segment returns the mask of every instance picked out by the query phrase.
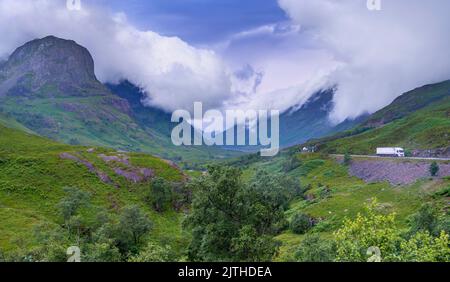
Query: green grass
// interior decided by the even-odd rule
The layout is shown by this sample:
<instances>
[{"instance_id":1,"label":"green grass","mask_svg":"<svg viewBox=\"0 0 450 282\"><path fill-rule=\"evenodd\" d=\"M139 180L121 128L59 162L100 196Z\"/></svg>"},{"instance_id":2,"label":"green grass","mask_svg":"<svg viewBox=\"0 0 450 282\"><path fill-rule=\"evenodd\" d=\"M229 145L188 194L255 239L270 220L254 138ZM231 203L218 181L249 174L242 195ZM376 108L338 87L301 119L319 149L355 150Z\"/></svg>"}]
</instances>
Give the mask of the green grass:
<instances>
[{"instance_id":1,"label":"green grass","mask_svg":"<svg viewBox=\"0 0 450 282\"><path fill-rule=\"evenodd\" d=\"M0 126L0 250L9 251L25 246L31 246L35 243L33 237L33 229L35 225L41 223L58 224L62 221L57 208L57 204L64 196L63 187L69 186L79 188L92 194L92 207L84 211L88 217L94 217L99 208L105 209L112 213L118 213L122 207L134 204L139 205L148 215L155 225L148 239L170 245L177 251L183 251L190 235L184 233L181 228L182 214L171 209L163 213L154 212L142 199L142 191L149 187L149 183L133 184L122 177L114 174L111 168L98 157L99 153L112 154L117 152L110 149L99 148L93 153L88 153L85 147L78 147L63 145L35 135ZM151 168L155 171L156 175L173 182L181 182L184 178L182 172L160 159L146 154L132 153L129 158L132 165ZM95 165L99 169L108 174L119 187L103 183L85 167L70 160L63 160L58 156L63 152L68 152L72 154L78 154Z\"/></svg>"},{"instance_id":2,"label":"green grass","mask_svg":"<svg viewBox=\"0 0 450 282\"><path fill-rule=\"evenodd\" d=\"M417 149L424 149L445 148L449 146L450 134L450 97L447 97L438 103L434 104L407 116L389 123L381 127L375 128L356 135L338 139L323 143L320 147L320 151L331 153L342 153L349 152L353 154L374 154L377 147L396 146L403 147L408 150Z\"/></svg>"},{"instance_id":3,"label":"green grass","mask_svg":"<svg viewBox=\"0 0 450 282\"><path fill-rule=\"evenodd\" d=\"M349 176L347 167L338 163L333 159L320 154L298 154L303 165L287 174L300 180L303 187L309 187L306 193L313 200L298 199L292 202L286 214L289 220L297 211L304 213L322 221L309 232L318 232L323 238L331 237L333 232L340 227L344 218L353 218L360 212L364 211L364 207L373 199L377 199L383 212L390 213L396 213L397 217L398 228L406 228L408 217L417 211L424 202L433 202L444 209L446 202L445 197L435 195L444 191L445 187L450 187L450 179L430 180L426 179L407 186L391 186L388 182L376 183L366 183L358 178ZM287 230L275 238L283 243L276 261L288 261L293 260L293 255L304 235L297 235ZM269 161L252 163L244 172L245 179L250 179L257 169L263 168L273 172L281 172L283 162L289 157L283 153L282 155ZM324 190L330 190L328 194L323 194Z\"/></svg>"},{"instance_id":4,"label":"green grass","mask_svg":"<svg viewBox=\"0 0 450 282\"><path fill-rule=\"evenodd\" d=\"M48 98L36 96L31 99L26 99L14 97L5 97L1 99L0 112L4 113L0 118L0 123L9 127L32 130L40 135L66 144L107 147L135 152L146 152L167 159L194 162L225 158L239 155L239 152L227 151L215 147L173 146L170 137L163 134L152 128L151 124L144 127L137 124L131 115L117 109L113 106L115 103L120 104L121 100L115 96L98 95L86 97L60 97ZM9 118L1 118L3 116L8 116Z\"/></svg>"}]
</instances>

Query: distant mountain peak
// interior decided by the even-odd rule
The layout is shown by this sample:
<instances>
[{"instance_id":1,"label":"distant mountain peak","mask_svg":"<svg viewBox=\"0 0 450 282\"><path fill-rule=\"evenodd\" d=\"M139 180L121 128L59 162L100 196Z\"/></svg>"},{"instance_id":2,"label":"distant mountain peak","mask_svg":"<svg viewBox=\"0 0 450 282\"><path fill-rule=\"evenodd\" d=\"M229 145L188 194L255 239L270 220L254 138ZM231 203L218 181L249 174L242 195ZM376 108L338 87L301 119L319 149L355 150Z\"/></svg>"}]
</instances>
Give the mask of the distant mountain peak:
<instances>
[{"instance_id":1,"label":"distant mountain peak","mask_svg":"<svg viewBox=\"0 0 450 282\"><path fill-rule=\"evenodd\" d=\"M79 87L99 88L100 84L95 76L94 67L94 61L88 50L74 41L58 38L54 36L48 36L41 39L36 39L26 43L14 51L9 58L7 62L0 67L0 75L3 79L3 92L9 91L11 85L19 86L20 90L15 92L25 93L29 92L36 91L43 87L62 86L64 89L57 89L66 95L69 94Z\"/></svg>"}]
</instances>

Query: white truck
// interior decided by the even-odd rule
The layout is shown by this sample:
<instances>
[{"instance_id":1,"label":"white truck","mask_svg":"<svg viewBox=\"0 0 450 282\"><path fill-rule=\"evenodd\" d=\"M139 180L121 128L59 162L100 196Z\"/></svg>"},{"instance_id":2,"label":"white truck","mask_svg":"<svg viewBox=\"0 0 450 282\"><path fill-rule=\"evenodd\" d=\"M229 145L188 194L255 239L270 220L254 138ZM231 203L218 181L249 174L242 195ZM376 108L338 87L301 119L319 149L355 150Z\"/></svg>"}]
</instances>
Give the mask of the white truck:
<instances>
[{"instance_id":1,"label":"white truck","mask_svg":"<svg viewBox=\"0 0 450 282\"><path fill-rule=\"evenodd\" d=\"M397 157L405 157L405 152L403 148L397 147L386 147L382 148L377 148L376 152L378 156L383 156L388 157L386 156Z\"/></svg>"}]
</instances>

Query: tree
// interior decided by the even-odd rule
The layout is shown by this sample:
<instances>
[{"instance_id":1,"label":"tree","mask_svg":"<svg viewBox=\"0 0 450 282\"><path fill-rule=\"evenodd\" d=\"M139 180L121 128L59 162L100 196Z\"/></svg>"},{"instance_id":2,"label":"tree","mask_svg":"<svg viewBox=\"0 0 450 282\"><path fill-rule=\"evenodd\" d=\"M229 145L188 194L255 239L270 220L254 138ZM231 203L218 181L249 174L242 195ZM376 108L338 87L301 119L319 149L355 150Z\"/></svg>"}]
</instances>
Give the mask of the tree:
<instances>
[{"instance_id":1,"label":"tree","mask_svg":"<svg viewBox=\"0 0 450 282\"><path fill-rule=\"evenodd\" d=\"M79 208L84 206L88 206L90 202L90 194L81 190L77 188L68 187L64 187L63 189L67 196L63 198L58 205L60 210L63 217L66 222L74 215L75 215Z\"/></svg>"},{"instance_id":2,"label":"tree","mask_svg":"<svg viewBox=\"0 0 450 282\"><path fill-rule=\"evenodd\" d=\"M432 177L433 175L433 177L437 175L440 169L440 168L436 161L435 161L430 165L429 170Z\"/></svg>"},{"instance_id":3,"label":"tree","mask_svg":"<svg viewBox=\"0 0 450 282\"><path fill-rule=\"evenodd\" d=\"M298 213L293 216L293 217L290 224L290 229L296 234L303 234L307 232L312 226L312 222L309 216L306 215L302 213Z\"/></svg>"},{"instance_id":4,"label":"tree","mask_svg":"<svg viewBox=\"0 0 450 282\"><path fill-rule=\"evenodd\" d=\"M192 238L188 252L189 259L196 261L264 261L269 260L276 254L278 247L273 238L277 230L277 224L285 217L281 208L273 209L273 205L267 201L265 197L253 187L243 184L241 177L242 171L236 168L220 166L210 166L207 174L187 184L194 193L191 212L185 222L185 226L191 230Z\"/></svg>"},{"instance_id":5,"label":"tree","mask_svg":"<svg viewBox=\"0 0 450 282\"><path fill-rule=\"evenodd\" d=\"M35 239L38 246L28 251L26 255L22 255L22 258L27 258L26 260L30 261L41 262L66 262L67 260L66 248L72 244L68 240L68 232L64 229L59 226L55 226L49 223L45 223L34 226L33 232L33 236Z\"/></svg>"},{"instance_id":6,"label":"tree","mask_svg":"<svg viewBox=\"0 0 450 282\"><path fill-rule=\"evenodd\" d=\"M301 242L296 251L295 256L296 261L303 262L332 262L335 258L336 254L335 243L331 240L329 240L322 238L317 234L307 234Z\"/></svg>"},{"instance_id":7,"label":"tree","mask_svg":"<svg viewBox=\"0 0 450 282\"><path fill-rule=\"evenodd\" d=\"M157 211L160 212L164 211L164 207L169 203L172 197L171 196L171 188L169 183L162 178L155 178L151 183L151 190L150 188L151 193L147 195L146 196L146 200L151 203L152 207Z\"/></svg>"},{"instance_id":8,"label":"tree","mask_svg":"<svg viewBox=\"0 0 450 282\"><path fill-rule=\"evenodd\" d=\"M286 210L288 207L290 201L297 197L302 197L304 193L304 188L303 190L300 184L300 181L293 178L289 176L278 174L274 174L262 169L259 169L254 176L250 181L250 187L256 191L260 195L268 202L272 204L275 209L281 207Z\"/></svg>"},{"instance_id":9,"label":"tree","mask_svg":"<svg viewBox=\"0 0 450 282\"><path fill-rule=\"evenodd\" d=\"M119 223L117 227L118 231L119 241L119 248L123 251L128 251L135 252L138 246L141 242L141 238L150 231L152 227L152 223L144 213L140 210L138 206L131 206L123 209L119 219Z\"/></svg>"},{"instance_id":10,"label":"tree","mask_svg":"<svg viewBox=\"0 0 450 282\"><path fill-rule=\"evenodd\" d=\"M238 236L232 239L232 250L239 261L246 261L250 262L253 261L264 262L271 261L274 255L274 250L277 250L279 247L279 242L273 240L272 236L268 235L264 235L260 236L257 231L254 227L250 225L246 225L240 229Z\"/></svg>"},{"instance_id":11,"label":"tree","mask_svg":"<svg viewBox=\"0 0 450 282\"><path fill-rule=\"evenodd\" d=\"M344 164L345 166L349 166L351 164L352 160L352 157L351 156L347 151L344 155Z\"/></svg>"},{"instance_id":12,"label":"tree","mask_svg":"<svg viewBox=\"0 0 450 282\"><path fill-rule=\"evenodd\" d=\"M122 257L118 248L114 245L112 240L108 240L106 241L93 243L91 244L86 244L86 245L82 254L82 261L87 262L118 262L122 261Z\"/></svg>"}]
</instances>

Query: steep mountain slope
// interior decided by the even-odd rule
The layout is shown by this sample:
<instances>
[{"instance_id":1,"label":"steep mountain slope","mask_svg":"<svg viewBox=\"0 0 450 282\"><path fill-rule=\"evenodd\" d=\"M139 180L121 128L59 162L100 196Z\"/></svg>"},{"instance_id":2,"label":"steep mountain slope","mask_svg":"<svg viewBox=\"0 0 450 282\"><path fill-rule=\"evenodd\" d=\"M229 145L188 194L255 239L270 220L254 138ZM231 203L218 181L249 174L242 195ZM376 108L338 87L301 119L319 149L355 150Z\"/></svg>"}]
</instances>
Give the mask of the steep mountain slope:
<instances>
[{"instance_id":1,"label":"steep mountain slope","mask_svg":"<svg viewBox=\"0 0 450 282\"><path fill-rule=\"evenodd\" d=\"M334 136L310 141L307 145L316 145L321 151L331 153L340 153L349 152L357 154L374 154L376 147L389 146L402 146L413 154L420 155L425 151L436 150L437 154L449 155L450 139L450 82L446 81L441 83L425 86L404 94L388 106L370 116L364 123L350 131L340 133Z\"/></svg>"},{"instance_id":2,"label":"steep mountain slope","mask_svg":"<svg viewBox=\"0 0 450 282\"><path fill-rule=\"evenodd\" d=\"M144 106L142 102L144 95L140 88L139 88L128 81L124 81L119 84L115 85L111 84L106 84L112 93L126 100L129 104L132 110L132 115L135 121L142 127L148 127L153 129L164 136L171 137L171 131L175 125L174 123L171 123L171 115L157 108Z\"/></svg>"},{"instance_id":3,"label":"steep mountain slope","mask_svg":"<svg viewBox=\"0 0 450 282\"><path fill-rule=\"evenodd\" d=\"M408 115L427 106L440 101L450 96L450 80L448 80L443 82L420 87L404 94L395 99L391 104L371 115L362 126L377 127Z\"/></svg>"},{"instance_id":4,"label":"steep mountain slope","mask_svg":"<svg viewBox=\"0 0 450 282\"><path fill-rule=\"evenodd\" d=\"M366 117L361 117L354 120L347 120L339 124L333 124L329 119L329 113L331 112L333 105L333 98L334 92L332 89L323 91L318 92L308 99L308 101L297 110L284 113L280 118L280 135L281 143L283 147L291 146L302 143L312 138L316 138L326 136L341 131L346 130L354 126L363 120Z\"/></svg>"},{"instance_id":5,"label":"steep mountain slope","mask_svg":"<svg viewBox=\"0 0 450 282\"><path fill-rule=\"evenodd\" d=\"M58 204L64 196L63 187L75 187L92 194L92 204L85 212L88 218L97 216L99 209L105 210L112 215L117 214L124 206L137 205L143 209L153 222L154 226L149 238L155 241L164 240L164 244L168 244L177 248L185 241L180 224L182 216L172 208L162 213L155 212L149 205L144 202L143 194L150 186L149 182L152 177L162 177L168 181L176 183L184 181L185 177L181 171L167 162L145 154L131 153L119 153L111 149L80 147L60 144L38 136L0 126L0 253L21 248L30 248L36 244L33 231L36 225L54 226L63 222Z\"/></svg>"},{"instance_id":6,"label":"steep mountain slope","mask_svg":"<svg viewBox=\"0 0 450 282\"><path fill-rule=\"evenodd\" d=\"M351 128L356 125L365 120L366 116L362 116L353 120L346 120L339 124L334 124L329 120L329 115L333 107L333 100L334 92L332 88L328 90L320 91L311 96L300 108L292 108L288 110L280 115L280 146L283 148L300 144L314 138L318 138L330 135ZM259 150L259 146L223 146L227 149L232 150L241 150L251 152ZM247 128L246 135L247 145L249 138L249 131ZM236 126L235 129L235 145L236 143Z\"/></svg>"},{"instance_id":7,"label":"steep mountain slope","mask_svg":"<svg viewBox=\"0 0 450 282\"><path fill-rule=\"evenodd\" d=\"M130 151L140 151L152 153L170 159L181 160L185 158L190 160L207 159L226 156L227 152L217 150L210 152L202 148L186 148L173 146L167 132L171 120L163 120L158 124L169 123L163 125L164 129L152 127L154 123L145 124L147 120L152 118L152 110L145 110L143 106L136 104L136 97L121 97L112 93L109 89L100 83L95 76L93 59L87 50L73 41L65 40L50 36L45 38L31 41L20 47L10 56L9 60L0 67L0 112L15 119L24 126L43 136L65 143L104 146Z\"/></svg>"}]
</instances>

